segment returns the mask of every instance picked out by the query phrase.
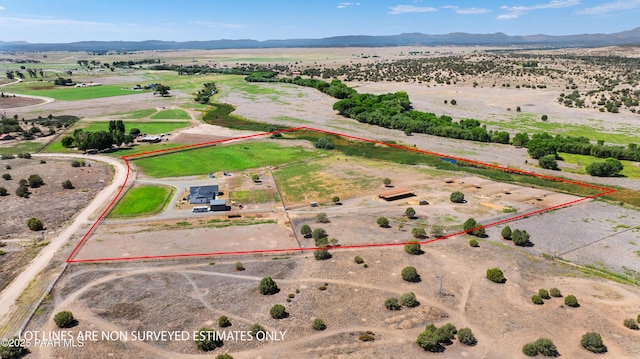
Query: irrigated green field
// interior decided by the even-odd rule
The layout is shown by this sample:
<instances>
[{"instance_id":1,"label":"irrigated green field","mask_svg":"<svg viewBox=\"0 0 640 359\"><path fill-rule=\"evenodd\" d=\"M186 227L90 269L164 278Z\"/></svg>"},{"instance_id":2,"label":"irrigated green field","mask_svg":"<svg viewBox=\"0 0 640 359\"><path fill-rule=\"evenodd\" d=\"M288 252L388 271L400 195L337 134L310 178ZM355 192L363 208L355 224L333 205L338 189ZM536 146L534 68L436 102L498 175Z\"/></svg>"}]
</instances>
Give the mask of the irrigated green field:
<instances>
[{"instance_id":1,"label":"irrigated green field","mask_svg":"<svg viewBox=\"0 0 640 359\"><path fill-rule=\"evenodd\" d=\"M158 213L166 206L175 190L169 187L153 186L141 186L129 189L123 197L112 210L108 216L112 218L133 217L150 215Z\"/></svg>"},{"instance_id":2,"label":"irrigated green field","mask_svg":"<svg viewBox=\"0 0 640 359\"><path fill-rule=\"evenodd\" d=\"M564 162L580 166L580 169L563 169L563 171L582 174L587 174L586 167L590 165L591 163L604 161L604 159L597 158L591 156L574 154L560 153L560 157L562 158ZM627 161L621 161L624 167L620 174L628 178L633 179L640 179L640 167L637 162Z\"/></svg>"},{"instance_id":3,"label":"irrigated green field","mask_svg":"<svg viewBox=\"0 0 640 359\"><path fill-rule=\"evenodd\" d=\"M158 134L171 132L181 128L187 127L189 123L185 121L177 121L155 122L151 121L147 122L128 121L124 121L126 132L133 128L138 128L142 133L153 134ZM90 122L78 122L74 128L81 128L85 131L108 131L109 121L92 121Z\"/></svg>"},{"instance_id":4,"label":"irrigated green field","mask_svg":"<svg viewBox=\"0 0 640 359\"><path fill-rule=\"evenodd\" d=\"M134 159L134 163L147 175L153 177L174 177L196 175L203 175L209 172L230 171L239 171L251 168L257 168L267 166L274 166L301 161L319 156L317 152L307 151L301 148L281 146L276 142L249 142L237 144L202 148L159 156L138 159Z\"/></svg>"},{"instance_id":5,"label":"irrigated green field","mask_svg":"<svg viewBox=\"0 0 640 359\"><path fill-rule=\"evenodd\" d=\"M31 83L26 85L20 84L7 86L7 91L23 94L48 97L58 100L67 101L71 101L91 99L118 96L140 93L142 92L130 89L132 88L122 85L108 85L87 87L81 88L71 87L55 86L51 84L44 83Z\"/></svg>"},{"instance_id":6,"label":"irrigated green field","mask_svg":"<svg viewBox=\"0 0 640 359\"><path fill-rule=\"evenodd\" d=\"M169 109L171 110L166 110L160 111L154 114L149 118L154 119L183 119L187 120L190 119L190 115L183 110L179 109Z\"/></svg>"}]
</instances>

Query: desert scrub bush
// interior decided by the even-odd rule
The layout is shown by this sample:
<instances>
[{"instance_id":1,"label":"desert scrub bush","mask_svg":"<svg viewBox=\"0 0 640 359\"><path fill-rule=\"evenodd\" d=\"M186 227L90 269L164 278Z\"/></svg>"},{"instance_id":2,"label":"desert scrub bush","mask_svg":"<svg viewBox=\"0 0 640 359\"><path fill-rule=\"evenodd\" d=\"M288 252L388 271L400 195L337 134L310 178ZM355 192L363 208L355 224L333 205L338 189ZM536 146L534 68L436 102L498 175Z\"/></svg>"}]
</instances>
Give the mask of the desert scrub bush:
<instances>
[{"instance_id":1,"label":"desert scrub bush","mask_svg":"<svg viewBox=\"0 0 640 359\"><path fill-rule=\"evenodd\" d=\"M554 287L549 290L549 294L553 297L562 297L561 291L557 288Z\"/></svg>"},{"instance_id":2,"label":"desert scrub bush","mask_svg":"<svg viewBox=\"0 0 640 359\"><path fill-rule=\"evenodd\" d=\"M416 212L412 207L408 207L405 211L405 215L410 219L414 218L416 213Z\"/></svg>"},{"instance_id":3,"label":"desert scrub bush","mask_svg":"<svg viewBox=\"0 0 640 359\"><path fill-rule=\"evenodd\" d=\"M249 333L253 336L255 337L257 333L263 333L263 336L265 332L265 328L258 323L253 323L249 328Z\"/></svg>"},{"instance_id":4,"label":"desert scrub bush","mask_svg":"<svg viewBox=\"0 0 640 359\"><path fill-rule=\"evenodd\" d=\"M536 348L534 343L527 343L523 346L522 351L523 353L528 356L537 356L538 354L537 348Z\"/></svg>"},{"instance_id":5,"label":"desert scrub bush","mask_svg":"<svg viewBox=\"0 0 640 359\"><path fill-rule=\"evenodd\" d=\"M326 326L322 319L315 319L312 324L312 327L314 330L321 331L326 329Z\"/></svg>"},{"instance_id":6,"label":"desert scrub bush","mask_svg":"<svg viewBox=\"0 0 640 359\"><path fill-rule=\"evenodd\" d=\"M411 242L406 244L405 243L404 250L405 252L412 255L419 255L423 253L420 245L418 242Z\"/></svg>"},{"instance_id":7,"label":"desert scrub bush","mask_svg":"<svg viewBox=\"0 0 640 359\"><path fill-rule=\"evenodd\" d=\"M469 245L472 247L479 247L479 243L477 239L473 238L469 240Z\"/></svg>"},{"instance_id":8,"label":"desert scrub bush","mask_svg":"<svg viewBox=\"0 0 640 359\"><path fill-rule=\"evenodd\" d=\"M525 355L530 356L535 356L539 354L544 355L542 356L556 357L560 355L551 339L545 338L540 338L534 342L528 343L523 346L522 350Z\"/></svg>"},{"instance_id":9,"label":"desert scrub bush","mask_svg":"<svg viewBox=\"0 0 640 359\"><path fill-rule=\"evenodd\" d=\"M324 249L314 250L314 256L316 260L324 260L329 259L332 257L328 250Z\"/></svg>"},{"instance_id":10,"label":"desert scrub bush","mask_svg":"<svg viewBox=\"0 0 640 359\"><path fill-rule=\"evenodd\" d=\"M275 281L270 277L265 277L260 281L259 286L258 288L260 293L264 295L271 295L275 294L279 292L279 289Z\"/></svg>"},{"instance_id":11,"label":"desert scrub bush","mask_svg":"<svg viewBox=\"0 0 640 359\"><path fill-rule=\"evenodd\" d=\"M472 346L477 344L477 340L473 334L471 329L469 328L460 328L457 333L458 339L460 342L466 345Z\"/></svg>"},{"instance_id":12,"label":"desert scrub bush","mask_svg":"<svg viewBox=\"0 0 640 359\"><path fill-rule=\"evenodd\" d=\"M400 304L407 307L415 307L419 305L420 304L417 300L415 295L413 292L409 292L401 295L400 300Z\"/></svg>"},{"instance_id":13,"label":"desert scrub bush","mask_svg":"<svg viewBox=\"0 0 640 359\"><path fill-rule=\"evenodd\" d=\"M550 296L547 290L545 289L539 289L538 294L542 299L550 299Z\"/></svg>"},{"instance_id":14,"label":"desert scrub bush","mask_svg":"<svg viewBox=\"0 0 640 359\"><path fill-rule=\"evenodd\" d=\"M302 226L300 230L301 234L305 237L303 238L307 238L311 237L312 233L311 227L310 226L305 224L305 225Z\"/></svg>"},{"instance_id":15,"label":"desert scrub bush","mask_svg":"<svg viewBox=\"0 0 640 359\"><path fill-rule=\"evenodd\" d=\"M511 240L512 231L508 225L501 230L501 235L503 239L507 240Z\"/></svg>"},{"instance_id":16,"label":"desert scrub bush","mask_svg":"<svg viewBox=\"0 0 640 359\"><path fill-rule=\"evenodd\" d=\"M231 326L232 325L228 317L224 316L220 316L218 319L218 326L222 328Z\"/></svg>"},{"instance_id":17,"label":"desert scrub bush","mask_svg":"<svg viewBox=\"0 0 640 359\"><path fill-rule=\"evenodd\" d=\"M321 223L328 223L329 221L329 219L326 213L318 213L316 216L316 222Z\"/></svg>"},{"instance_id":18,"label":"desert scrub bush","mask_svg":"<svg viewBox=\"0 0 640 359\"><path fill-rule=\"evenodd\" d=\"M501 269L497 267L495 267L487 270L486 275L487 279L488 279L495 283L502 283L506 282L506 279Z\"/></svg>"},{"instance_id":19,"label":"desert scrub bush","mask_svg":"<svg viewBox=\"0 0 640 359\"><path fill-rule=\"evenodd\" d=\"M426 231L424 227L414 227L411 232L413 237L416 238L420 239L421 238L426 238Z\"/></svg>"},{"instance_id":20,"label":"desert scrub bush","mask_svg":"<svg viewBox=\"0 0 640 359\"><path fill-rule=\"evenodd\" d=\"M385 217L379 217L376 222L380 227L385 228L389 227L389 220Z\"/></svg>"},{"instance_id":21,"label":"desert scrub bush","mask_svg":"<svg viewBox=\"0 0 640 359\"><path fill-rule=\"evenodd\" d=\"M55 323L58 328L69 328L75 326L77 323L71 311L61 311L56 314L53 319Z\"/></svg>"},{"instance_id":22,"label":"desert scrub bush","mask_svg":"<svg viewBox=\"0 0 640 359\"><path fill-rule=\"evenodd\" d=\"M594 353L603 353L607 351L607 347L604 344L601 337L599 333L593 332L588 332L583 335L581 339L581 344L585 349L590 351Z\"/></svg>"},{"instance_id":23,"label":"desert scrub bush","mask_svg":"<svg viewBox=\"0 0 640 359\"><path fill-rule=\"evenodd\" d=\"M420 280L420 276L417 272L416 268L412 266L407 266L402 269L401 274L403 280L410 282L419 282Z\"/></svg>"},{"instance_id":24,"label":"desert scrub bush","mask_svg":"<svg viewBox=\"0 0 640 359\"><path fill-rule=\"evenodd\" d=\"M464 195L462 192L456 191L450 194L450 201L454 203L464 203Z\"/></svg>"},{"instance_id":25,"label":"desert scrub bush","mask_svg":"<svg viewBox=\"0 0 640 359\"><path fill-rule=\"evenodd\" d=\"M199 329L199 330L194 340L198 350L208 352L206 351L211 351L223 345L223 341L219 337L212 328L203 327Z\"/></svg>"},{"instance_id":26,"label":"desert scrub bush","mask_svg":"<svg viewBox=\"0 0 640 359\"><path fill-rule=\"evenodd\" d=\"M36 218L31 217L27 222L27 225L30 230L35 231L40 231L44 229L43 222Z\"/></svg>"},{"instance_id":27,"label":"desert scrub bush","mask_svg":"<svg viewBox=\"0 0 640 359\"><path fill-rule=\"evenodd\" d=\"M237 271L244 271L245 269L244 265L240 262L239 261L234 264L234 270Z\"/></svg>"},{"instance_id":28,"label":"desert scrub bush","mask_svg":"<svg viewBox=\"0 0 640 359\"><path fill-rule=\"evenodd\" d=\"M435 332L437 338L440 343L451 343L451 342L455 337L456 332L457 334L457 330L454 325L450 323L447 323L442 326L437 328Z\"/></svg>"},{"instance_id":29,"label":"desert scrub bush","mask_svg":"<svg viewBox=\"0 0 640 359\"><path fill-rule=\"evenodd\" d=\"M283 305L279 304L276 304L271 307L270 312L271 317L275 319L283 319L287 317L288 317L288 312L287 314L286 309Z\"/></svg>"},{"instance_id":30,"label":"desert scrub bush","mask_svg":"<svg viewBox=\"0 0 640 359\"><path fill-rule=\"evenodd\" d=\"M630 319L625 319L623 323L625 327L626 327L633 330L637 330L639 329L637 321L635 319L629 318Z\"/></svg>"},{"instance_id":31,"label":"desert scrub bush","mask_svg":"<svg viewBox=\"0 0 640 359\"><path fill-rule=\"evenodd\" d=\"M536 294L531 297L532 302L537 305L542 305L544 303L542 297L540 295Z\"/></svg>"},{"instance_id":32,"label":"desert scrub bush","mask_svg":"<svg viewBox=\"0 0 640 359\"><path fill-rule=\"evenodd\" d=\"M216 356L216 359L233 359L233 358L230 354L224 353L225 354L220 354Z\"/></svg>"},{"instance_id":33,"label":"desert scrub bush","mask_svg":"<svg viewBox=\"0 0 640 359\"><path fill-rule=\"evenodd\" d=\"M14 359L21 358L29 353L29 351L21 345L19 337L15 336L10 338L6 345L0 345L0 358L7 359Z\"/></svg>"},{"instance_id":34,"label":"desert scrub bush","mask_svg":"<svg viewBox=\"0 0 640 359\"><path fill-rule=\"evenodd\" d=\"M6 173L2 175L2 178L5 180L11 180L12 178L12 176L8 173Z\"/></svg>"},{"instance_id":35,"label":"desert scrub bush","mask_svg":"<svg viewBox=\"0 0 640 359\"><path fill-rule=\"evenodd\" d=\"M402 308L401 307L398 302L398 299L394 297L390 297L385 300L384 305L388 310L399 310Z\"/></svg>"},{"instance_id":36,"label":"desert scrub bush","mask_svg":"<svg viewBox=\"0 0 640 359\"><path fill-rule=\"evenodd\" d=\"M579 304L577 298L573 295L569 295L565 297L565 305L572 307L579 307Z\"/></svg>"},{"instance_id":37,"label":"desert scrub bush","mask_svg":"<svg viewBox=\"0 0 640 359\"><path fill-rule=\"evenodd\" d=\"M355 256L354 258L354 262L357 264L361 264L365 262L364 261L361 256Z\"/></svg>"},{"instance_id":38,"label":"desert scrub bush","mask_svg":"<svg viewBox=\"0 0 640 359\"><path fill-rule=\"evenodd\" d=\"M62 188L65 189L73 189L74 187L71 181L70 180L66 180L62 182Z\"/></svg>"},{"instance_id":39,"label":"desert scrub bush","mask_svg":"<svg viewBox=\"0 0 640 359\"><path fill-rule=\"evenodd\" d=\"M9 195L8 190L4 187L0 187L0 196L5 196Z\"/></svg>"},{"instance_id":40,"label":"desert scrub bush","mask_svg":"<svg viewBox=\"0 0 640 359\"><path fill-rule=\"evenodd\" d=\"M322 228L317 228L313 230L312 234L312 238L315 240L317 240L321 238L327 237L327 235L326 231Z\"/></svg>"},{"instance_id":41,"label":"desert scrub bush","mask_svg":"<svg viewBox=\"0 0 640 359\"><path fill-rule=\"evenodd\" d=\"M375 334L371 331L367 331L367 332L359 336L359 340L362 341L374 341L375 339Z\"/></svg>"}]
</instances>

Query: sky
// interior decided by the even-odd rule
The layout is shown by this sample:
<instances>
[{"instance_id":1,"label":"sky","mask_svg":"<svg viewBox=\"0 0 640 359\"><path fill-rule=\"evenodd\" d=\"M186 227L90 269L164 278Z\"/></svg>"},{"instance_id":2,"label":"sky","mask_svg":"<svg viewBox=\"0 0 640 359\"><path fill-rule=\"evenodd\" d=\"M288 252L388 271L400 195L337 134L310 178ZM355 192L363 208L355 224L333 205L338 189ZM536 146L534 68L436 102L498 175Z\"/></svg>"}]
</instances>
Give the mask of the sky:
<instances>
[{"instance_id":1,"label":"sky","mask_svg":"<svg viewBox=\"0 0 640 359\"><path fill-rule=\"evenodd\" d=\"M364 0L342 1L313 0L46 0L0 0L0 41L25 41L33 43L63 43L79 41L132 41L155 40L177 41L231 39L252 39L257 40L315 38L348 35L394 35L404 33L444 34L452 32L462 32L482 34L502 32L508 35L530 35L537 34L560 35L591 33L611 33L630 30L640 25L640 0L542 0L490 1L468 0Z\"/></svg>"}]
</instances>

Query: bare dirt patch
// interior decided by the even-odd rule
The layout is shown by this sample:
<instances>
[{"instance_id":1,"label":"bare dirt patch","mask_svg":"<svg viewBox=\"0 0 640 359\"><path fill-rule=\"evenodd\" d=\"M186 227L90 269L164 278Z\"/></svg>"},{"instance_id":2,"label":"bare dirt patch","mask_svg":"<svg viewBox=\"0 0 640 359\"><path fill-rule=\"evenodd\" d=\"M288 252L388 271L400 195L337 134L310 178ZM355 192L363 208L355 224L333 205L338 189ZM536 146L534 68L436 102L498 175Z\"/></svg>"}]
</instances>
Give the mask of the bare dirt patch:
<instances>
[{"instance_id":1,"label":"bare dirt patch","mask_svg":"<svg viewBox=\"0 0 640 359\"><path fill-rule=\"evenodd\" d=\"M4 96L0 98L0 109L8 109L29 106L46 102L42 99L28 97L16 96Z\"/></svg>"}]
</instances>

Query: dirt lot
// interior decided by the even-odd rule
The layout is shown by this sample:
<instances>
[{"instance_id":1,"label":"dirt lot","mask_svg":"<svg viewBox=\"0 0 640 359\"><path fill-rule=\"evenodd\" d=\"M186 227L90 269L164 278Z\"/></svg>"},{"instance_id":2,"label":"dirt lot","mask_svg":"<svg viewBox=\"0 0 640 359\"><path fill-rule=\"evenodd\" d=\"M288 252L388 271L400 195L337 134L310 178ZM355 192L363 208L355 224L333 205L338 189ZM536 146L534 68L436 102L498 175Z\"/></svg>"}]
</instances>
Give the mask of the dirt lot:
<instances>
[{"instance_id":1,"label":"dirt lot","mask_svg":"<svg viewBox=\"0 0 640 359\"><path fill-rule=\"evenodd\" d=\"M46 102L41 99L33 98L18 96L12 96L10 97L0 97L0 109L9 109L18 107L22 107L34 105Z\"/></svg>"},{"instance_id":2,"label":"dirt lot","mask_svg":"<svg viewBox=\"0 0 640 359\"><path fill-rule=\"evenodd\" d=\"M86 160L87 167L70 167L71 160L45 158L45 163L40 163L40 158L26 159L15 158L0 161L2 173L11 174L12 180L2 180L1 185L8 190L9 195L0 198L3 209L0 213L0 241L6 254L2 256L1 269L3 273L0 287L4 287L15 275L37 252L37 243L42 244L46 243L48 237L53 237L57 231L81 209L102 189L112 176L111 168L97 162ZM44 181L45 185L38 188L30 188L31 195L27 199L18 197L15 193L20 179L26 179L33 174L38 174ZM41 219L46 229L40 232L30 231L26 224L30 217ZM63 189L61 183L69 178L75 189ZM68 167L67 171L60 170ZM5 169L8 165L12 169Z\"/></svg>"}]
</instances>

